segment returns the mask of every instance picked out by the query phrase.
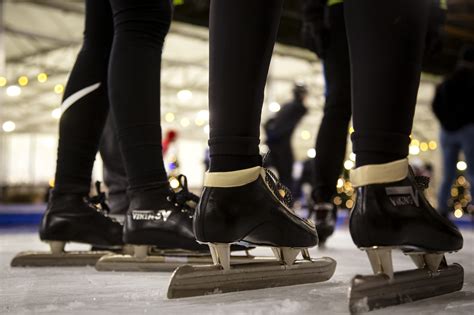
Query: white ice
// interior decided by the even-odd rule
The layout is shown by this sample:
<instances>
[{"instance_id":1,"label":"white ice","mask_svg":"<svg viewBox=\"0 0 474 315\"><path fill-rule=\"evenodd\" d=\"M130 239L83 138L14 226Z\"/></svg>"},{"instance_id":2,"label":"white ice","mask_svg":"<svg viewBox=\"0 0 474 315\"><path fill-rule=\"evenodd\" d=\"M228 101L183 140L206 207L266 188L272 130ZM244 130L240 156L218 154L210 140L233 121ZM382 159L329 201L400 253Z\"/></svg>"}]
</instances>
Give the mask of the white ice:
<instances>
[{"instance_id":1,"label":"white ice","mask_svg":"<svg viewBox=\"0 0 474 315\"><path fill-rule=\"evenodd\" d=\"M40 242L36 233L6 230L0 230L0 314L128 314L273 314L348 314L347 293L350 279L356 274L367 274L371 273L368 261L364 253L354 247L347 230L343 229L337 231L333 237L328 240L326 249L311 249L312 256L330 256L337 260L337 269L333 278L323 283L251 291L173 300L166 299L166 290L171 273L109 272L97 272L93 267L65 268L10 268L9 263L15 253L24 250L47 250L46 245ZM370 314L474 314L474 231L463 230L465 247L461 252L447 256L448 262L460 262L465 270L465 282L463 291L375 311ZM410 259L400 254L395 254L394 261L396 270L413 268ZM271 254L267 249L257 249L255 254ZM70 245L69 249L85 249L79 245Z\"/></svg>"}]
</instances>

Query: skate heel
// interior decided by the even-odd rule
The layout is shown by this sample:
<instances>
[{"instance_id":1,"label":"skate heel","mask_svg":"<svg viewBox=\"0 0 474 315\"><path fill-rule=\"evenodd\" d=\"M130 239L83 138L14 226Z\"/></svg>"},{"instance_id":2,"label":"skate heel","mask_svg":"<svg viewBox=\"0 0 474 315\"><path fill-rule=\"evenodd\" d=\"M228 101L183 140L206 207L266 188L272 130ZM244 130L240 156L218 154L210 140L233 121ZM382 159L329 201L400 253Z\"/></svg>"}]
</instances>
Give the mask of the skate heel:
<instances>
[{"instance_id":1,"label":"skate heel","mask_svg":"<svg viewBox=\"0 0 474 315\"><path fill-rule=\"evenodd\" d=\"M230 268L230 244L226 243L208 243L213 262L216 265L221 265L224 270L229 270Z\"/></svg>"},{"instance_id":2,"label":"skate heel","mask_svg":"<svg viewBox=\"0 0 474 315\"><path fill-rule=\"evenodd\" d=\"M440 268L448 266L445 258L444 253L432 253L416 252L414 253L405 253L405 255L408 255L419 269L427 268L432 272L437 272Z\"/></svg>"},{"instance_id":3,"label":"skate heel","mask_svg":"<svg viewBox=\"0 0 474 315\"><path fill-rule=\"evenodd\" d=\"M367 253L371 266L373 270L374 274L378 274L382 273L386 275L391 279L393 279L394 275L392 257L392 247L386 247L375 246L368 248L360 248Z\"/></svg>"},{"instance_id":4,"label":"skate heel","mask_svg":"<svg viewBox=\"0 0 474 315\"><path fill-rule=\"evenodd\" d=\"M146 245L134 245L133 248L133 256L138 259L143 259L147 257L149 252L150 246Z\"/></svg>"},{"instance_id":5,"label":"skate heel","mask_svg":"<svg viewBox=\"0 0 474 315\"><path fill-rule=\"evenodd\" d=\"M65 252L64 250L66 242L62 241L48 241L50 248L52 254L60 254Z\"/></svg>"},{"instance_id":6,"label":"skate heel","mask_svg":"<svg viewBox=\"0 0 474 315\"><path fill-rule=\"evenodd\" d=\"M286 265L290 266L294 264L295 261L297 256L301 253L304 259L307 260L311 261L311 256L310 258L309 252L307 248L302 249L287 247L272 247L272 250L275 257L280 261Z\"/></svg>"}]
</instances>

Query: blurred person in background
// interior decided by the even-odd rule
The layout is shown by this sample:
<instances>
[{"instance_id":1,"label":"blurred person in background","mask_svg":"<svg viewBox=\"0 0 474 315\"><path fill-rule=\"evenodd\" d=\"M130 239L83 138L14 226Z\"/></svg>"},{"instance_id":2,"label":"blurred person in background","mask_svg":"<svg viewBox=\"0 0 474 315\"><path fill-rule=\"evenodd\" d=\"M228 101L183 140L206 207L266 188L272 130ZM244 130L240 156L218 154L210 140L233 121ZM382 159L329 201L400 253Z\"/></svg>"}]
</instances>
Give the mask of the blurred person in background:
<instances>
[{"instance_id":1,"label":"blurred person in background","mask_svg":"<svg viewBox=\"0 0 474 315\"><path fill-rule=\"evenodd\" d=\"M474 196L474 47L465 47L461 54L455 71L449 76L437 87L435 97L432 105L433 111L441 125L440 140L443 159L443 174L442 183L438 195L438 210L442 215L447 217L449 213L449 208L448 201L453 183L456 178L456 167L461 151L463 152L468 166L467 171L471 189L471 197Z\"/></svg>"},{"instance_id":2,"label":"blurred person in background","mask_svg":"<svg viewBox=\"0 0 474 315\"><path fill-rule=\"evenodd\" d=\"M293 172L294 157L291 142L292 135L296 127L303 117L308 112L305 103L308 93L308 91L305 84L296 82L293 88L293 100L283 105L280 111L272 118L267 121L264 126L267 138L266 143L269 148L268 165L273 166L277 170L280 181L292 191L294 191Z\"/></svg>"}]
</instances>

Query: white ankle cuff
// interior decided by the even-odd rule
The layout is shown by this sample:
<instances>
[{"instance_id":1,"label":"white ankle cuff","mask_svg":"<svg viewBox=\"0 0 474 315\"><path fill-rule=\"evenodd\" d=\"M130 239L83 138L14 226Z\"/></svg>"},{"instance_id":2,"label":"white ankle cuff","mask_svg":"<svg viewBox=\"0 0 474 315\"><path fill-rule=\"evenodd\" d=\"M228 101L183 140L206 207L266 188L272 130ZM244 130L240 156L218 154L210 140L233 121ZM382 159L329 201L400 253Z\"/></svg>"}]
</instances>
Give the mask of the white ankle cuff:
<instances>
[{"instance_id":1,"label":"white ankle cuff","mask_svg":"<svg viewBox=\"0 0 474 315\"><path fill-rule=\"evenodd\" d=\"M409 167L408 163L408 159L402 159L390 163L380 164L366 165L355 169L351 172L350 176L353 187L363 186L371 184L377 184L393 182L399 181L407 177Z\"/></svg>"},{"instance_id":2,"label":"white ankle cuff","mask_svg":"<svg viewBox=\"0 0 474 315\"><path fill-rule=\"evenodd\" d=\"M262 167L260 166L235 171L223 172L206 172L204 178L204 187L220 187L225 188L242 186L250 183L254 181L259 177Z\"/></svg>"}]
</instances>

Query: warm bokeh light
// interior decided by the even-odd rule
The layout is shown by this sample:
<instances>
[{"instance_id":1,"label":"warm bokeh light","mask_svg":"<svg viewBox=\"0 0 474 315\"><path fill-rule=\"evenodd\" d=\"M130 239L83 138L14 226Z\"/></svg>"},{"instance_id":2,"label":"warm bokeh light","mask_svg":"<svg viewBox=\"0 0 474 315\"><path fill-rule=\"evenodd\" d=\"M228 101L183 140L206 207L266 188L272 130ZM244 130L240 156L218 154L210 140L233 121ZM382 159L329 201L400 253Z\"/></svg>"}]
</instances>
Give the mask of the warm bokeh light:
<instances>
[{"instance_id":1,"label":"warm bokeh light","mask_svg":"<svg viewBox=\"0 0 474 315\"><path fill-rule=\"evenodd\" d=\"M437 142L432 140L431 142L430 140L428 144L429 148L429 149L434 150L438 149L437 148Z\"/></svg>"},{"instance_id":2,"label":"warm bokeh light","mask_svg":"<svg viewBox=\"0 0 474 315\"><path fill-rule=\"evenodd\" d=\"M193 94L190 90L184 89L182 90L180 90L177 94L177 98L178 96L179 101L184 102L191 100L193 96Z\"/></svg>"},{"instance_id":3,"label":"warm bokeh light","mask_svg":"<svg viewBox=\"0 0 474 315\"><path fill-rule=\"evenodd\" d=\"M39 73L37 76L37 78L38 82L43 83L47 81L48 77L46 73Z\"/></svg>"},{"instance_id":4,"label":"warm bokeh light","mask_svg":"<svg viewBox=\"0 0 474 315\"><path fill-rule=\"evenodd\" d=\"M356 154L352 152L349 154L349 159L354 162L356 161Z\"/></svg>"},{"instance_id":5,"label":"warm bokeh light","mask_svg":"<svg viewBox=\"0 0 474 315\"><path fill-rule=\"evenodd\" d=\"M311 137L311 133L307 130L302 130L301 133L301 138L304 140L309 140Z\"/></svg>"},{"instance_id":6,"label":"warm bokeh light","mask_svg":"<svg viewBox=\"0 0 474 315\"><path fill-rule=\"evenodd\" d=\"M175 119L175 115L173 113L169 112L167 113L166 113L165 117L165 121L168 122L173 122Z\"/></svg>"},{"instance_id":7,"label":"warm bokeh light","mask_svg":"<svg viewBox=\"0 0 474 315\"><path fill-rule=\"evenodd\" d=\"M55 84L54 91L56 94L60 94L64 92L64 86L61 84L57 84L56 86Z\"/></svg>"},{"instance_id":8,"label":"warm bokeh light","mask_svg":"<svg viewBox=\"0 0 474 315\"><path fill-rule=\"evenodd\" d=\"M428 148L428 143L424 142L421 142L420 145L420 150L424 152L428 150L429 146Z\"/></svg>"},{"instance_id":9,"label":"warm bokeh light","mask_svg":"<svg viewBox=\"0 0 474 315\"><path fill-rule=\"evenodd\" d=\"M353 168L354 166L354 162L351 160L346 160L344 163L344 168L347 170L349 170Z\"/></svg>"},{"instance_id":10,"label":"warm bokeh light","mask_svg":"<svg viewBox=\"0 0 474 315\"><path fill-rule=\"evenodd\" d=\"M173 178L169 178L171 179L169 180L171 188L176 189L180 186L180 184L178 180L176 178L172 177Z\"/></svg>"},{"instance_id":11,"label":"warm bokeh light","mask_svg":"<svg viewBox=\"0 0 474 315\"><path fill-rule=\"evenodd\" d=\"M316 154L316 150L313 148L311 148L307 150L307 156L310 158L315 158Z\"/></svg>"},{"instance_id":12,"label":"warm bokeh light","mask_svg":"<svg viewBox=\"0 0 474 315\"><path fill-rule=\"evenodd\" d=\"M414 145L410 145L409 148L409 154L412 155L418 155L420 153L420 149L419 146Z\"/></svg>"},{"instance_id":13,"label":"warm bokeh light","mask_svg":"<svg viewBox=\"0 0 474 315\"><path fill-rule=\"evenodd\" d=\"M18 79L18 84L21 86L25 86L27 85L29 81L27 76L20 76Z\"/></svg>"},{"instance_id":14,"label":"warm bokeh light","mask_svg":"<svg viewBox=\"0 0 474 315\"><path fill-rule=\"evenodd\" d=\"M0 77L0 87L4 87L7 83L7 79L5 77L1 76Z\"/></svg>"},{"instance_id":15,"label":"warm bokeh light","mask_svg":"<svg viewBox=\"0 0 474 315\"><path fill-rule=\"evenodd\" d=\"M187 118L185 117L181 119L180 122L181 126L184 127L188 127L190 124L190 120Z\"/></svg>"},{"instance_id":16,"label":"warm bokeh light","mask_svg":"<svg viewBox=\"0 0 474 315\"><path fill-rule=\"evenodd\" d=\"M454 212L454 216L457 218L461 218L462 217L464 213L462 209L461 208L457 208Z\"/></svg>"}]
</instances>

